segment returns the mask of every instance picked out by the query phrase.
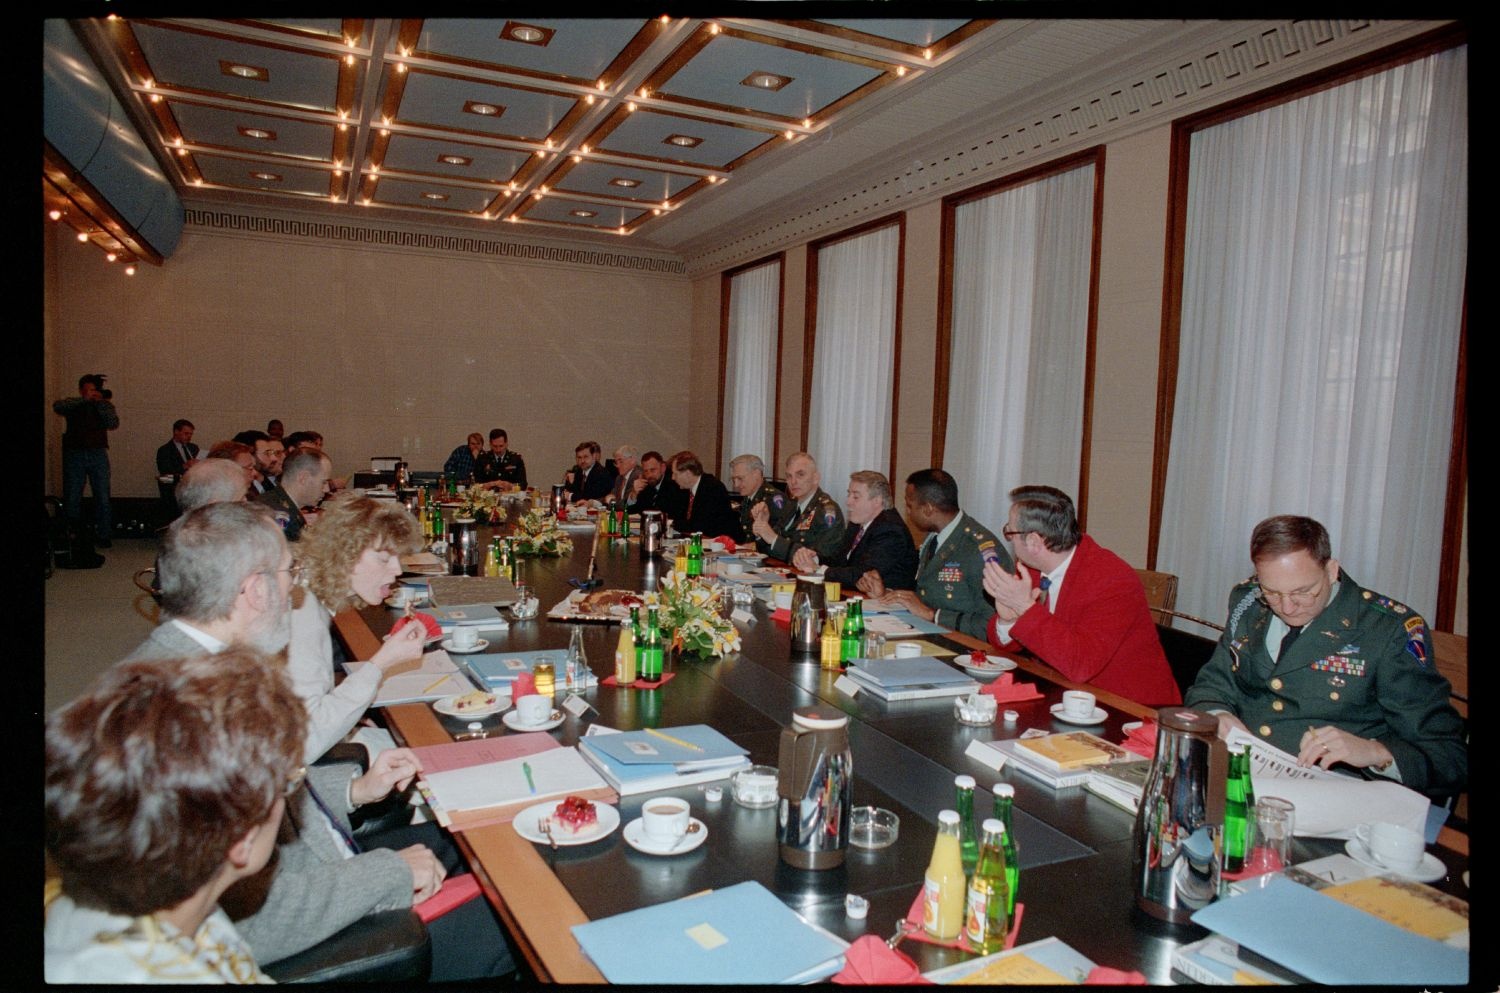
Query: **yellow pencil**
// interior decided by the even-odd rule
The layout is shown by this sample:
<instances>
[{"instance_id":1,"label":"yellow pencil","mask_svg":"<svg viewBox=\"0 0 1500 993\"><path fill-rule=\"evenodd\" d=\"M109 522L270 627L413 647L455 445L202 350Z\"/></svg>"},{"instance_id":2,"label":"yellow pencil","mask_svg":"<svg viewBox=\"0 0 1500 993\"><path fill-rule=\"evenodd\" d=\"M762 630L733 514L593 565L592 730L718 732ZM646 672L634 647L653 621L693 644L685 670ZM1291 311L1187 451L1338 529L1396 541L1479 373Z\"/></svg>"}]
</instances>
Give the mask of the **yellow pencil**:
<instances>
[{"instance_id":1,"label":"yellow pencil","mask_svg":"<svg viewBox=\"0 0 1500 993\"><path fill-rule=\"evenodd\" d=\"M650 734L674 743L689 749L693 751L702 752L702 748L683 740L664 733L652 728L646 728L646 733Z\"/></svg>"},{"instance_id":2,"label":"yellow pencil","mask_svg":"<svg viewBox=\"0 0 1500 993\"><path fill-rule=\"evenodd\" d=\"M430 692L449 678L449 674L445 674L422 691L423 694Z\"/></svg>"}]
</instances>

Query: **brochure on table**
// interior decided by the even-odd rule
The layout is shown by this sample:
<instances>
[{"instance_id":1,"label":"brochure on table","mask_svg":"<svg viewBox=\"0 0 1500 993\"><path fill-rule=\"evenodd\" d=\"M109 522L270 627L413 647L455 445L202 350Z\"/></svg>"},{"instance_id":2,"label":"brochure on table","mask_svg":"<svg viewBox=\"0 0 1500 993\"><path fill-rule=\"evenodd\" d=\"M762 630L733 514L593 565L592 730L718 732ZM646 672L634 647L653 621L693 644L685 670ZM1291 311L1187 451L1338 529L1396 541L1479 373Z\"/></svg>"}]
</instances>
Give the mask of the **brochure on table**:
<instances>
[{"instance_id":1,"label":"brochure on table","mask_svg":"<svg viewBox=\"0 0 1500 993\"><path fill-rule=\"evenodd\" d=\"M568 654L564 648L551 650L513 651L498 654L494 653L470 656L464 660L463 666L477 684L488 689L508 689L520 673L533 671L538 662L549 662L553 664L556 686L563 687L565 680L565 671ZM580 689L597 685L597 677L590 671L584 671L581 683L575 688Z\"/></svg>"},{"instance_id":2,"label":"brochure on table","mask_svg":"<svg viewBox=\"0 0 1500 993\"><path fill-rule=\"evenodd\" d=\"M445 650L437 649L423 654L419 662L387 672L371 706L381 707L414 702L424 702L471 691L475 687ZM351 674L372 663L365 662L345 662L344 669Z\"/></svg>"},{"instance_id":3,"label":"brochure on table","mask_svg":"<svg viewBox=\"0 0 1500 993\"><path fill-rule=\"evenodd\" d=\"M1026 986L1083 984L1096 964L1056 937L1049 937L1041 940L933 970L924 974L925 978L937 984Z\"/></svg>"},{"instance_id":4,"label":"brochure on table","mask_svg":"<svg viewBox=\"0 0 1500 993\"><path fill-rule=\"evenodd\" d=\"M724 750L724 758L707 763L679 765L670 761L656 762L635 761L627 763L611 754L629 746L611 744L617 739L631 740L634 736L644 736L644 732L623 732L594 723L577 746L580 753L623 796L698 784L726 778L739 769L749 767L751 763L745 751L723 739L730 749L738 750L736 755ZM684 728L664 728L659 732L681 738ZM721 738L718 732L700 725L713 734Z\"/></svg>"}]
</instances>

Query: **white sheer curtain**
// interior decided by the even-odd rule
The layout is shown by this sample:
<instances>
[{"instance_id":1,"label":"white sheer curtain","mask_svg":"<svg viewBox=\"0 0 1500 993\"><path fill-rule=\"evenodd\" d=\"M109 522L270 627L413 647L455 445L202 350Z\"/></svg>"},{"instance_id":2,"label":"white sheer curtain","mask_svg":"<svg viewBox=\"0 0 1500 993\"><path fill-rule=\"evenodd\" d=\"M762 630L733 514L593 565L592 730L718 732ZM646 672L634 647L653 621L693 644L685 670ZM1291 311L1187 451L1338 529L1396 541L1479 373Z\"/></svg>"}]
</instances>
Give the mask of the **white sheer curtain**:
<instances>
[{"instance_id":1,"label":"white sheer curtain","mask_svg":"<svg viewBox=\"0 0 1500 993\"><path fill-rule=\"evenodd\" d=\"M890 471L891 412L899 227L894 224L819 248L817 259L817 302L812 387L809 405L809 451L818 462L824 487L842 506L850 473L861 470Z\"/></svg>"},{"instance_id":2,"label":"white sheer curtain","mask_svg":"<svg viewBox=\"0 0 1500 993\"><path fill-rule=\"evenodd\" d=\"M1314 516L1330 529L1335 555L1357 581L1429 613L1435 607L1467 250L1467 60L1462 46L1208 129L1192 136L1179 369L1157 568L1180 575L1180 609L1221 621L1228 589L1251 572L1247 537L1256 522L1277 513Z\"/></svg>"},{"instance_id":3,"label":"white sheer curtain","mask_svg":"<svg viewBox=\"0 0 1500 993\"><path fill-rule=\"evenodd\" d=\"M733 275L729 282L729 298L723 434L724 450L721 454L721 478L728 480L730 460L741 454L758 454L768 465L773 458L775 385L777 370L777 334L779 319L781 264L780 260Z\"/></svg>"},{"instance_id":4,"label":"white sheer curtain","mask_svg":"<svg viewBox=\"0 0 1500 993\"><path fill-rule=\"evenodd\" d=\"M1077 498L1080 469L1094 206L1095 168L1090 164L960 205L955 211L951 355L944 467L957 479L962 506L997 533L1008 513L1008 491L1019 484L1051 484Z\"/></svg>"}]
</instances>

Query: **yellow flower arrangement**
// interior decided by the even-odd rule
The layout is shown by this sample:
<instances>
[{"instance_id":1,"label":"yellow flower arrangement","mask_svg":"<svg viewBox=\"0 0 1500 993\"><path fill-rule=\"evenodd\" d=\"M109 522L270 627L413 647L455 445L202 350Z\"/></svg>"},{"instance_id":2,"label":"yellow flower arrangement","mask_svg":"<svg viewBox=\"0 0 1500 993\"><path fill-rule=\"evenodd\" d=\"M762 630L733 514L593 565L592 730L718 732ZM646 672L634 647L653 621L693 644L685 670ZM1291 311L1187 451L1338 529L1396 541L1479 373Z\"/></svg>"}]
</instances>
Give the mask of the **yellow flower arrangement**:
<instances>
[{"instance_id":1,"label":"yellow flower arrangement","mask_svg":"<svg viewBox=\"0 0 1500 993\"><path fill-rule=\"evenodd\" d=\"M674 651L706 658L719 658L739 650L741 646L740 634L731 621L721 614L721 598L708 577L689 577L673 570L666 573L660 580L660 591L645 594L646 605L658 605L658 619Z\"/></svg>"},{"instance_id":2,"label":"yellow flower arrangement","mask_svg":"<svg viewBox=\"0 0 1500 993\"><path fill-rule=\"evenodd\" d=\"M517 520L515 534L518 539L517 548L520 555L543 557L558 557L573 553L573 542L568 533L557 527L556 518L545 510L539 508L528 511Z\"/></svg>"}]
</instances>

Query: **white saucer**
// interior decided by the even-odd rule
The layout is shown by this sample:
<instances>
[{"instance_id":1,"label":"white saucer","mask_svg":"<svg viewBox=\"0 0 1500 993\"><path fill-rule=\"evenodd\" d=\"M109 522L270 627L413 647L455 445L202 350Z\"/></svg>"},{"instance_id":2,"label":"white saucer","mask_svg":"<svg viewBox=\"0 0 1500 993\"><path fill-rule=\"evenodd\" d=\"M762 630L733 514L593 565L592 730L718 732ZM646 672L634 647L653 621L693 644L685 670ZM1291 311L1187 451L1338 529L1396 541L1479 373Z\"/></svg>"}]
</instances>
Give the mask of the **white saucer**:
<instances>
[{"instance_id":1,"label":"white saucer","mask_svg":"<svg viewBox=\"0 0 1500 993\"><path fill-rule=\"evenodd\" d=\"M1001 656L987 655L985 664L974 664L968 655L955 656L955 662L968 673L981 676L993 676L1003 672L1016 669L1018 664L1013 660Z\"/></svg>"},{"instance_id":2,"label":"white saucer","mask_svg":"<svg viewBox=\"0 0 1500 993\"><path fill-rule=\"evenodd\" d=\"M1358 839L1351 839L1346 842L1345 851L1358 862L1382 873L1420 882L1431 882L1439 880L1446 875L1447 869L1443 862L1434 855L1424 852L1422 860L1416 869L1410 873L1397 870L1383 865L1373 858Z\"/></svg>"},{"instance_id":3,"label":"white saucer","mask_svg":"<svg viewBox=\"0 0 1500 993\"><path fill-rule=\"evenodd\" d=\"M487 707L459 709L453 708L453 702L457 697L469 695L465 693L443 698L433 701L433 709L439 713L448 716L462 719L467 718L480 718L492 715L508 709L511 704L511 697L507 694L494 693L496 698L495 703Z\"/></svg>"},{"instance_id":4,"label":"white saucer","mask_svg":"<svg viewBox=\"0 0 1500 993\"><path fill-rule=\"evenodd\" d=\"M620 825L621 819L618 809L607 803L595 801L597 822L579 834L574 834L565 827L560 829L554 819L553 837L559 847L587 844L601 839L609 835ZM537 827L541 818L553 816L556 808L561 801L555 799L532 805L516 815L512 823L517 834L529 841L541 844L550 844L548 837Z\"/></svg>"},{"instance_id":5,"label":"white saucer","mask_svg":"<svg viewBox=\"0 0 1500 993\"><path fill-rule=\"evenodd\" d=\"M388 597L383 601L387 606L400 611L406 607L408 600L402 599L397 599L394 595ZM428 598L427 594L423 594L411 597L410 601L413 606L419 606L425 602Z\"/></svg>"},{"instance_id":6,"label":"white saucer","mask_svg":"<svg viewBox=\"0 0 1500 993\"><path fill-rule=\"evenodd\" d=\"M703 844L707 837L708 832L706 826L696 818L690 818L690 824L698 824L698 829L695 833L687 834L673 842L664 844L647 838L641 818L637 818L625 825L623 836L630 846L646 854L659 856L683 854L692 851Z\"/></svg>"},{"instance_id":7,"label":"white saucer","mask_svg":"<svg viewBox=\"0 0 1500 993\"><path fill-rule=\"evenodd\" d=\"M489 641L485 639L479 639L471 646L466 648L457 646L451 638L444 638L441 643L443 648L450 652L464 654L479 652L483 651L489 647Z\"/></svg>"},{"instance_id":8,"label":"white saucer","mask_svg":"<svg viewBox=\"0 0 1500 993\"><path fill-rule=\"evenodd\" d=\"M1091 726L1104 723L1107 717L1106 711L1102 708L1096 706L1091 716L1085 720L1069 716L1063 711L1063 703L1053 704L1049 709L1055 719L1067 723L1084 726Z\"/></svg>"},{"instance_id":9,"label":"white saucer","mask_svg":"<svg viewBox=\"0 0 1500 993\"><path fill-rule=\"evenodd\" d=\"M502 718L504 724L513 730L521 732L529 732L550 730L561 725L565 718L560 710L552 710L552 719L535 725L524 724L520 721L518 711L511 710L506 712Z\"/></svg>"}]
</instances>

